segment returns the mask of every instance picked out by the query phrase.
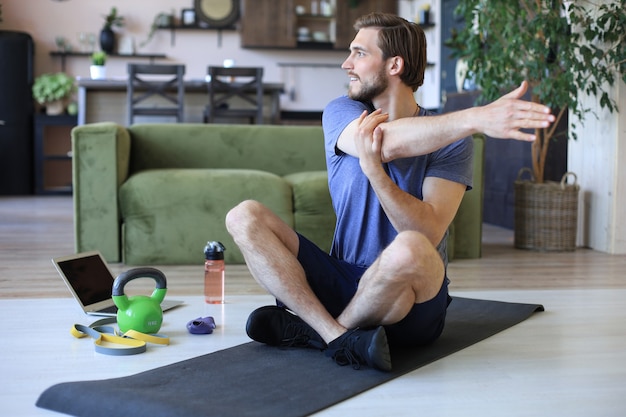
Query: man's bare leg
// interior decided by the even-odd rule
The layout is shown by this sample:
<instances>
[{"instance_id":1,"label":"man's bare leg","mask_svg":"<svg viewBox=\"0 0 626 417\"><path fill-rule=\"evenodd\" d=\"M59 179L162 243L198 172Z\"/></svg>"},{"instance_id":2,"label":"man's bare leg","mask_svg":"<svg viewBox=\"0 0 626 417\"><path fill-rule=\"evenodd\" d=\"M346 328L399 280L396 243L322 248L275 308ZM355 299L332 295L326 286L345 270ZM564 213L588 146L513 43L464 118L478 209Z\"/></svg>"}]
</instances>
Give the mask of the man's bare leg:
<instances>
[{"instance_id":1,"label":"man's bare leg","mask_svg":"<svg viewBox=\"0 0 626 417\"><path fill-rule=\"evenodd\" d=\"M424 236L416 232L402 232L362 277L356 294L342 314L335 320L318 300L308 283L303 269L297 259L299 240L295 232L267 208L258 202L246 201L234 208L227 216L227 227L241 250L253 276L265 289L285 304L308 324L329 346L328 354L339 363L345 360L344 347L354 348L354 342L360 338L370 337L368 349L375 347L377 360L373 364L381 369L390 369L387 341L379 326L375 335L352 335L354 329L398 322L405 317L415 303L427 301L436 295L442 284L444 268L437 251Z\"/></svg>"},{"instance_id":2,"label":"man's bare leg","mask_svg":"<svg viewBox=\"0 0 626 417\"><path fill-rule=\"evenodd\" d=\"M304 271L297 259L299 241L297 234L268 209L258 202L245 201L229 212L226 219L227 228L240 248L252 274L263 287L297 314L297 317L276 306L265 306L254 311L249 317L246 330L253 339L268 344L282 346L294 342L298 346L317 347L321 337L324 349L328 343L334 347L325 351L339 365L351 365L357 369L362 363L386 371L391 370L391 358L384 328L380 326L373 330L347 329L339 324L327 311L313 292L307 281ZM306 339L303 345L296 342L302 335Z\"/></svg>"},{"instance_id":3,"label":"man's bare leg","mask_svg":"<svg viewBox=\"0 0 626 417\"><path fill-rule=\"evenodd\" d=\"M397 323L405 317L416 303L421 303L429 300L436 296L440 289L444 278L444 265L438 252L423 234L416 232L402 232L396 238L383 252L375 262L365 273L361 279L356 294L337 320L344 328L366 327L376 325L385 325Z\"/></svg>"},{"instance_id":4,"label":"man's bare leg","mask_svg":"<svg viewBox=\"0 0 626 417\"><path fill-rule=\"evenodd\" d=\"M286 305L309 324L322 338L327 343L347 331L328 312L316 297L308 283L303 269L297 259L299 240L295 232L277 216L266 207L255 201L244 201L229 212L226 218L226 226L242 253L255 280L271 294Z\"/></svg>"}]
</instances>

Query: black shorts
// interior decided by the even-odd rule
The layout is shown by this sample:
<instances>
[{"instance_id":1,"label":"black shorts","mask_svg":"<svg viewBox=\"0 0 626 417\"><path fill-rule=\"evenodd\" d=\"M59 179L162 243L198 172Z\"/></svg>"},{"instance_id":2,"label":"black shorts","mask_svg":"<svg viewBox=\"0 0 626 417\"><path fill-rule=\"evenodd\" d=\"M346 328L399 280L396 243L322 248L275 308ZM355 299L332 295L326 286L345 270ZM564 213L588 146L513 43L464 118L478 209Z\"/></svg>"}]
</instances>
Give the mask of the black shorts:
<instances>
[{"instance_id":1,"label":"black shorts","mask_svg":"<svg viewBox=\"0 0 626 417\"><path fill-rule=\"evenodd\" d=\"M337 317L345 308L356 292L359 280L367 268L356 266L334 258L330 256L304 237L299 234L300 242L298 259L305 271L308 282L319 299L333 317ZM385 327L389 343L393 346L418 346L430 343L439 337L444 327L447 308L451 300L448 294L448 287L449 279L445 277L439 293L432 299L423 303L415 304L406 317L399 322Z\"/></svg>"}]
</instances>

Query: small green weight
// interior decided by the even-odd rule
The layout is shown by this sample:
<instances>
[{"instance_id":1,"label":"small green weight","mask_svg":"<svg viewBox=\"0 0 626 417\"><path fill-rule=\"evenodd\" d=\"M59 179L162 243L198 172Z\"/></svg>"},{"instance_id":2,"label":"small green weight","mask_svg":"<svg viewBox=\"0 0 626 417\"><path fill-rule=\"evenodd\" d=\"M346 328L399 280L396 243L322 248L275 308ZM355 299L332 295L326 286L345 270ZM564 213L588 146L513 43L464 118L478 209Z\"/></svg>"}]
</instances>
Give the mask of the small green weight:
<instances>
[{"instance_id":1,"label":"small green weight","mask_svg":"<svg viewBox=\"0 0 626 417\"><path fill-rule=\"evenodd\" d=\"M125 332L131 329L140 332L150 334L157 333L161 326L163 318L163 313L160 304L164 300L167 290L166 279L164 274L157 269L144 267L132 269L121 274L115 279L113 285L112 296L114 303L118 308L117 317L117 322L121 332ZM125 285L130 281L141 277L146 277L154 279L156 283L156 287L151 296L140 295L130 296L125 295L124 290Z\"/></svg>"}]
</instances>

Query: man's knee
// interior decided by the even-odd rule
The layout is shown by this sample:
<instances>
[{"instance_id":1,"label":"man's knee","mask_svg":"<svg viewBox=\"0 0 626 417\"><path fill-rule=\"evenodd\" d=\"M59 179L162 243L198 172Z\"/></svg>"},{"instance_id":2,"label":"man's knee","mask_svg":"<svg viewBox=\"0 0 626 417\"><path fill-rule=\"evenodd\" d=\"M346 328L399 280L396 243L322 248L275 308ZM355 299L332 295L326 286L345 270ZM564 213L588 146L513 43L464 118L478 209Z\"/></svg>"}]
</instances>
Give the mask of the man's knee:
<instances>
[{"instance_id":1,"label":"man's knee","mask_svg":"<svg viewBox=\"0 0 626 417\"><path fill-rule=\"evenodd\" d=\"M246 229L255 224L258 219L262 217L261 213L263 209L263 205L257 201L253 200L245 200L234 207L226 214L225 223L227 230L232 234Z\"/></svg>"},{"instance_id":2,"label":"man's knee","mask_svg":"<svg viewBox=\"0 0 626 417\"><path fill-rule=\"evenodd\" d=\"M407 273L423 270L427 265L431 263L434 256L436 261L439 261L439 256L437 251L426 236L421 233L414 231L405 231L399 233L396 238L383 254L383 258L388 258L384 261L389 265L393 265Z\"/></svg>"},{"instance_id":3,"label":"man's knee","mask_svg":"<svg viewBox=\"0 0 626 417\"><path fill-rule=\"evenodd\" d=\"M425 236L418 232L409 231L400 233L394 241L383 254L382 260L391 271L390 275L401 281L409 277L415 296L415 303L420 303L429 300L438 293L445 274L445 268L439 252Z\"/></svg>"}]
</instances>

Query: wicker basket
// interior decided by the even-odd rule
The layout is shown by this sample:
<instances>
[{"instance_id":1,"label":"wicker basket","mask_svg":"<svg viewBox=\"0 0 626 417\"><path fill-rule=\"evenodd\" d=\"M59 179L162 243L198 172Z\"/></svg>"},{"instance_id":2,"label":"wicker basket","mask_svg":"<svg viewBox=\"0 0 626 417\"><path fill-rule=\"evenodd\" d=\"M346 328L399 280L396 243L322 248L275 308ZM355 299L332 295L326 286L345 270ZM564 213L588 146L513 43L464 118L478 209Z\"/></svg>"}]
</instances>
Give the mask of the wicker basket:
<instances>
[{"instance_id":1,"label":"wicker basket","mask_svg":"<svg viewBox=\"0 0 626 417\"><path fill-rule=\"evenodd\" d=\"M529 168L522 168L514 184L515 198L515 227L514 244L516 248L546 251L574 251L576 247L577 219L578 215L578 198L579 188L576 175L570 171L564 174L560 183L550 181L540 184L533 181L531 172L531 180L521 180L522 174ZM568 176L574 176L574 184L568 185L566 181Z\"/></svg>"}]
</instances>

